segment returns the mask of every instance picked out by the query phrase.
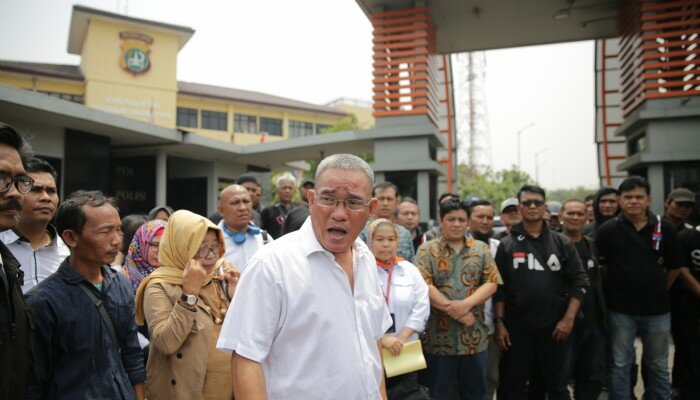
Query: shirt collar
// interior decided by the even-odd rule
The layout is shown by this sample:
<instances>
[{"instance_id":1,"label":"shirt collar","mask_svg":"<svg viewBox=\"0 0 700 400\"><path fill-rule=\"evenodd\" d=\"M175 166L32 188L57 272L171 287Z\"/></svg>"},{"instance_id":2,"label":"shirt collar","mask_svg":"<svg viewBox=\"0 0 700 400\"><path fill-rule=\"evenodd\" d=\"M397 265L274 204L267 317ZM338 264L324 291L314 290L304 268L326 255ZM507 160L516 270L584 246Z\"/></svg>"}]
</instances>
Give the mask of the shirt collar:
<instances>
[{"instance_id":1,"label":"shirt collar","mask_svg":"<svg viewBox=\"0 0 700 400\"><path fill-rule=\"evenodd\" d=\"M14 243L20 240L26 242L30 241L22 235L16 228L14 228L8 231L8 238L10 243ZM52 225L48 223L46 230L49 234L51 240L48 246L57 246L57 240L59 237L56 228Z\"/></svg>"},{"instance_id":2,"label":"shirt collar","mask_svg":"<svg viewBox=\"0 0 700 400\"><path fill-rule=\"evenodd\" d=\"M466 248L473 247L475 244L475 240L468 231L467 231L464 237L464 247ZM439 241L439 245L444 248L448 248L450 246L449 245L448 241L444 238L444 234L441 234L440 237Z\"/></svg>"},{"instance_id":3,"label":"shirt collar","mask_svg":"<svg viewBox=\"0 0 700 400\"><path fill-rule=\"evenodd\" d=\"M72 268L68 262L69 258L66 258L61 264L57 272L59 276L69 283L74 284L79 284L87 280L85 277ZM101 265L101 272L104 279L104 284L103 288L106 289L114 278L116 273L107 265Z\"/></svg>"},{"instance_id":4,"label":"shirt collar","mask_svg":"<svg viewBox=\"0 0 700 400\"><path fill-rule=\"evenodd\" d=\"M658 222L656 216L648 210L647 211L647 222L645 226L653 226L657 224ZM624 215L621 211L617 216L618 221L632 225L633 225Z\"/></svg>"},{"instance_id":5,"label":"shirt collar","mask_svg":"<svg viewBox=\"0 0 700 400\"><path fill-rule=\"evenodd\" d=\"M307 217L307 219L299 230L302 251L306 257L314 253L319 252L328 254L332 256L332 253L326 250L319 242L315 235L310 217ZM362 240L358 236L352 246L352 251L366 256L369 250ZM374 260L374 256L370 254L372 256L372 260Z\"/></svg>"}]
</instances>

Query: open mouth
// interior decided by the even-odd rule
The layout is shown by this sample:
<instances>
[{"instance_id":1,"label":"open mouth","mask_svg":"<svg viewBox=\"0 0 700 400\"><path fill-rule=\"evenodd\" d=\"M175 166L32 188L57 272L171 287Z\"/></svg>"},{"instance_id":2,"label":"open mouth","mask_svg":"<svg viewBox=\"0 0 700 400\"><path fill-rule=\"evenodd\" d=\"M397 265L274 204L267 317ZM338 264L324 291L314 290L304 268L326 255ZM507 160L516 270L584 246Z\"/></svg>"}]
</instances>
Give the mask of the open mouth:
<instances>
[{"instance_id":1,"label":"open mouth","mask_svg":"<svg viewBox=\"0 0 700 400\"><path fill-rule=\"evenodd\" d=\"M347 231L341 228L329 228L327 231L329 235L332 239L338 239L338 240L343 238L347 235Z\"/></svg>"}]
</instances>

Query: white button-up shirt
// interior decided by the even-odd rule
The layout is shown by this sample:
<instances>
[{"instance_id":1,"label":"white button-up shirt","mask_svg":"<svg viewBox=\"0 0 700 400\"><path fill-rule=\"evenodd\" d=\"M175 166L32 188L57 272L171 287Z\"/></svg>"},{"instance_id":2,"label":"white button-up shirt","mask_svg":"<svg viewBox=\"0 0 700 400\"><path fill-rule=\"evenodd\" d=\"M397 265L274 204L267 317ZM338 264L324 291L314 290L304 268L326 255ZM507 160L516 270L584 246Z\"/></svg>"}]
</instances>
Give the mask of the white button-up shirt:
<instances>
[{"instance_id":1,"label":"white button-up shirt","mask_svg":"<svg viewBox=\"0 0 700 400\"><path fill-rule=\"evenodd\" d=\"M331 399L364 400L381 398L379 388L383 372L377 342L391 325L391 319L380 289L374 257L362 240L356 240L352 247L353 259L354 293L350 287L347 275L331 253L325 250L317 240L312 228L311 222L308 218L300 230L286 235L259 250L246 265L222 328L217 345L220 350L234 351L241 356L260 363L263 369L268 399L315 399L324 400Z\"/></svg>"},{"instance_id":2,"label":"white button-up shirt","mask_svg":"<svg viewBox=\"0 0 700 400\"><path fill-rule=\"evenodd\" d=\"M13 230L7 230L0 233L0 239L9 249L20 264L22 270L25 274L22 289L23 293L27 293L32 288L56 271L57 271L61 263L70 255L70 251L68 247L57 234L54 227L50 225L47 228L52 238L51 242L47 245L38 249L34 250L29 242L23 237Z\"/></svg>"},{"instance_id":3,"label":"white button-up shirt","mask_svg":"<svg viewBox=\"0 0 700 400\"><path fill-rule=\"evenodd\" d=\"M246 240L241 244L236 244L232 236L229 236L223 226L224 222L222 219L218 225L222 230L226 249L224 259L238 268L240 272L243 272L246 263L264 244L263 236L262 233L255 235L245 232ZM267 239L268 243L274 241L271 235L267 234Z\"/></svg>"},{"instance_id":4,"label":"white button-up shirt","mask_svg":"<svg viewBox=\"0 0 700 400\"><path fill-rule=\"evenodd\" d=\"M389 310L394 316L395 332L389 335L397 336L405 326L416 331L409 337L409 341L418 340L418 334L423 332L430 313L428 287L416 266L405 260L397 263L392 272L388 306ZM379 279L383 293L387 294L388 271L380 267L377 267Z\"/></svg>"}]
</instances>

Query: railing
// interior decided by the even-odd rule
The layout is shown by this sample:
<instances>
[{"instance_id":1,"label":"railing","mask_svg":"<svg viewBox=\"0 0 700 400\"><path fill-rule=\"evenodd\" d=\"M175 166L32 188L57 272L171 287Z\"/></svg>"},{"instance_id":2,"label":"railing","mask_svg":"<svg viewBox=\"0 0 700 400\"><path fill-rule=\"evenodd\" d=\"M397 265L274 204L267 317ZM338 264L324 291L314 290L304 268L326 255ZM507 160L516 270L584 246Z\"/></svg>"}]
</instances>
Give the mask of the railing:
<instances>
[{"instance_id":1,"label":"railing","mask_svg":"<svg viewBox=\"0 0 700 400\"><path fill-rule=\"evenodd\" d=\"M627 115L646 100L700 95L700 17L700 0L668 1L664 2L652 0L628 0L619 14L618 29L621 36L621 50L619 54L621 69L621 87L623 116Z\"/></svg>"},{"instance_id":2,"label":"railing","mask_svg":"<svg viewBox=\"0 0 700 400\"><path fill-rule=\"evenodd\" d=\"M436 94L437 82L436 52L434 28L430 21L427 7L373 13L371 17L373 27L374 77L373 116L377 118L407 115L426 115L438 126L438 102Z\"/></svg>"}]
</instances>

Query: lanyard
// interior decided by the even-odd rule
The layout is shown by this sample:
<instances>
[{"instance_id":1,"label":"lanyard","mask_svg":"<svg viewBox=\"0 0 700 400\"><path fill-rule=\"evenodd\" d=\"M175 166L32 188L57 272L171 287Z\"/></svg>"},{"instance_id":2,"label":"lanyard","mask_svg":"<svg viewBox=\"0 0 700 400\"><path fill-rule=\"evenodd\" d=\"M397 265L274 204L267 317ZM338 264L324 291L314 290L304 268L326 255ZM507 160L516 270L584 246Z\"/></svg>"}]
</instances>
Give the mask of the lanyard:
<instances>
[{"instance_id":1,"label":"lanyard","mask_svg":"<svg viewBox=\"0 0 700 400\"><path fill-rule=\"evenodd\" d=\"M654 228L652 235L652 246L656 251L660 250L660 245L662 238L661 224L661 220L660 216L657 215L657 223Z\"/></svg>"},{"instance_id":2,"label":"lanyard","mask_svg":"<svg viewBox=\"0 0 700 400\"><path fill-rule=\"evenodd\" d=\"M396 263L391 259L391 264L385 263L377 260L377 265L386 271L387 271L388 275L387 281L386 290L383 294L387 305L389 304L390 293L391 287L391 283L394 267L395 269Z\"/></svg>"}]
</instances>

